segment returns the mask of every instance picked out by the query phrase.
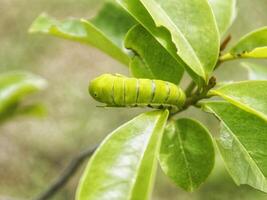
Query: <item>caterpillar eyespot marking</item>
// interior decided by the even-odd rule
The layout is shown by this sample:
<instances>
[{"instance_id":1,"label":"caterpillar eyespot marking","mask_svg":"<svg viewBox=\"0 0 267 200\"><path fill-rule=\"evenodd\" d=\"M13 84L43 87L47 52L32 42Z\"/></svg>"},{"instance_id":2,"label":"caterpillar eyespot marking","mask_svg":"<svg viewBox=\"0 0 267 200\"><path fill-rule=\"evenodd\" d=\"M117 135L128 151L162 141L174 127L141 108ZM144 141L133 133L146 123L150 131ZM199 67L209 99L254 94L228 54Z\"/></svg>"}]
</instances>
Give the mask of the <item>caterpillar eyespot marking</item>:
<instances>
[{"instance_id":1,"label":"caterpillar eyespot marking","mask_svg":"<svg viewBox=\"0 0 267 200\"><path fill-rule=\"evenodd\" d=\"M102 103L105 103L107 107L147 107L159 109L168 109L174 112L181 109L185 102L185 95L181 88L172 83L160 80L140 79L135 78L131 78L118 74L114 75L110 74L103 74L90 82L89 88L89 92L92 97L96 100Z\"/></svg>"}]
</instances>

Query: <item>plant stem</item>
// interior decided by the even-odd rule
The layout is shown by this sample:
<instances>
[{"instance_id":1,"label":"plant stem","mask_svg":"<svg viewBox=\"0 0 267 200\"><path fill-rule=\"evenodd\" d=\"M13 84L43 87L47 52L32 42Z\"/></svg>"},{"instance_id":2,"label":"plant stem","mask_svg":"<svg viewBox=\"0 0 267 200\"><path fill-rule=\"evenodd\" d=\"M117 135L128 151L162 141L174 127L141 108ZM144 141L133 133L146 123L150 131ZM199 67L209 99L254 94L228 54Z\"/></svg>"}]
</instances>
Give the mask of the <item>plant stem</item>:
<instances>
[{"instance_id":1,"label":"plant stem","mask_svg":"<svg viewBox=\"0 0 267 200\"><path fill-rule=\"evenodd\" d=\"M189 98L188 96L184 105L180 110L175 113L172 113L170 117L174 117L173 116L186 110L191 106L195 106L199 101L204 99L211 98L208 95L209 90L216 86L216 79L215 77L211 77L207 86L205 86L201 92L197 91L192 95Z\"/></svg>"},{"instance_id":2,"label":"plant stem","mask_svg":"<svg viewBox=\"0 0 267 200\"><path fill-rule=\"evenodd\" d=\"M228 53L224 55L219 58L220 61L223 62L229 61L235 59L235 57L234 57L229 53Z\"/></svg>"},{"instance_id":3,"label":"plant stem","mask_svg":"<svg viewBox=\"0 0 267 200\"><path fill-rule=\"evenodd\" d=\"M220 52L224 51L231 40L232 39L231 35L228 35L222 43L221 42L220 48Z\"/></svg>"},{"instance_id":4,"label":"plant stem","mask_svg":"<svg viewBox=\"0 0 267 200\"><path fill-rule=\"evenodd\" d=\"M185 93L187 97L191 97L192 95L192 93L196 86L197 86L193 80L192 80L188 86L185 91ZM215 70L224 62L229 60L233 58L227 54L225 56L220 56L219 58L214 69ZM220 55L221 55L221 52L226 49L227 45L228 45L232 38L230 34L224 39L225 40L221 43L220 48Z\"/></svg>"},{"instance_id":5,"label":"plant stem","mask_svg":"<svg viewBox=\"0 0 267 200\"><path fill-rule=\"evenodd\" d=\"M192 93L196 86L195 82L193 81L191 81L187 88L186 87L185 93L187 97L191 96Z\"/></svg>"},{"instance_id":6,"label":"plant stem","mask_svg":"<svg viewBox=\"0 0 267 200\"><path fill-rule=\"evenodd\" d=\"M73 158L69 164L65 169L53 183L43 192L37 196L34 200L46 200L50 198L56 194L69 180L76 172L79 168L81 164L85 161L85 159L91 156L94 152L97 149L98 145L94 147L89 147L89 148L81 152L75 157Z\"/></svg>"}]
</instances>

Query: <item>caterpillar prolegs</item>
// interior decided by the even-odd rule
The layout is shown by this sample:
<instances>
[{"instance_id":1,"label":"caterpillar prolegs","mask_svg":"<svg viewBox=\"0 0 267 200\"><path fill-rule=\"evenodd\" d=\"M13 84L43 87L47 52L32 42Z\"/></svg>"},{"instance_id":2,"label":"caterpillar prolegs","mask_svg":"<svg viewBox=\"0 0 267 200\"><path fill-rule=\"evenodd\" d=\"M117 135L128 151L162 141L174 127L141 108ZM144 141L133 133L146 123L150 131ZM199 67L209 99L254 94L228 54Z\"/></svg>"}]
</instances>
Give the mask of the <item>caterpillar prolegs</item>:
<instances>
[{"instance_id":1,"label":"caterpillar prolegs","mask_svg":"<svg viewBox=\"0 0 267 200\"><path fill-rule=\"evenodd\" d=\"M166 108L174 112L179 110L184 105L185 99L185 95L181 88L172 83L160 80L141 79L133 78L129 78L122 75L103 74L90 82L89 88L89 92L92 97L99 102L106 103L108 107L142 107L146 106L154 108L162 109Z\"/></svg>"}]
</instances>

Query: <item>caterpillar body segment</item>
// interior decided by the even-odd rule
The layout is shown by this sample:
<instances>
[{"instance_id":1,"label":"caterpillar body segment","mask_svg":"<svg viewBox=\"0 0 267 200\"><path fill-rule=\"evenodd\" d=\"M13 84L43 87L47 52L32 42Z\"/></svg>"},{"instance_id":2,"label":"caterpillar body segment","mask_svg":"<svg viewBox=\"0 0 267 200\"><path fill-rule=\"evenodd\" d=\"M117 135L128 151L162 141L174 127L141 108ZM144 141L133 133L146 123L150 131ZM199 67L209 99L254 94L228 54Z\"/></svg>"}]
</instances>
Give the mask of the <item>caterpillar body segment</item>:
<instances>
[{"instance_id":1,"label":"caterpillar body segment","mask_svg":"<svg viewBox=\"0 0 267 200\"><path fill-rule=\"evenodd\" d=\"M126 77L122 75L103 74L90 82L89 88L89 92L92 97L99 102L106 103L106 107L144 107L146 106L154 108L162 109L166 108L174 112L179 110L184 105L185 99L185 95L181 88L172 83L160 80L140 79Z\"/></svg>"}]
</instances>

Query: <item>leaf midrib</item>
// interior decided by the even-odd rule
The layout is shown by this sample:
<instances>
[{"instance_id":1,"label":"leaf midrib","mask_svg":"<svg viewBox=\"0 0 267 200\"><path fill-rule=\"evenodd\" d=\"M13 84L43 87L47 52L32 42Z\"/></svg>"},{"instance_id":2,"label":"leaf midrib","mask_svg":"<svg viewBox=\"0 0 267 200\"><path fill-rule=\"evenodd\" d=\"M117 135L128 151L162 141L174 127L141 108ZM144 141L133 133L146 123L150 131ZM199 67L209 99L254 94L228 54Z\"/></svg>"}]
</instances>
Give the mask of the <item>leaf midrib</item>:
<instances>
[{"instance_id":1,"label":"leaf midrib","mask_svg":"<svg viewBox=\"0 0 267 200\"><path fill-rule=\"evenodd\" d=\"M257 164L251 156L247 151L245 147L240 141L238 138L232 131L222 118L209 106L206 106L206 108L207 108L212 112L213 112L216 117L218 117L219 120L220 118L221 123L226 127L229 132L238 144L243 151L241 151L245 156L246 157L248 162L250 165L250 166L254 164L256 168L261 174L264 178L265 177L264 173L262 171L258 166ZM243 184L245 183L240 183Z\"/></svg>"},{"instance_id":2,"label":"leaf midrib","mask_svg":"<svg viewBox=\"0 0 267 200\"><path fill-rule=\"evenodd\" d=\"M257 163L250 154L245 147L241 142L239 139L232 131L224 121L219 117L221 120L221 121L235 140L243 151L241 151L246 158L247 158L246 160L249 164L250 166L254 166L253 165L257 168L258 172L260 172L262 176L266 178L266 177L261 169L258 165ZM240 183L243 184L245 183Z\"/></svg>"},{"instance_id":3,"label":"leaf midrib","mask_svg":"<svg viewBox=\"0 0 267 200\"><path fill-rule=\"evenodd\" d=\"M253 108L241 102L236 100L230 96L220 92L217 90L213 90L209 93L214 94L220 96L225 99L229 101L229 102L246 111L257 116L266 121L267 121L267 117L264 113L260 112Z\"/></svg>"},{"instance_id":4,"label":"leaf midrib","mask_svg":"<svg viewBox=\"0 0 267 200\"><path fill-rule=\"evenodd\" d=\"M189 169L185 171L187 171L187 175L189 179L190 188L189 188L191 192L193 189L193 182L192 178L191 169L189 165L189 163L187 159L183 144L182 137L181 139L181 134L179 128L177 127L179 131L177 131L178 138L180 142L180 146L179 143L178 144L176 140L174 141L176 142L177 146L179 146L183 157L186 165L186 168Z\"/></svg>"}]
</instances>

